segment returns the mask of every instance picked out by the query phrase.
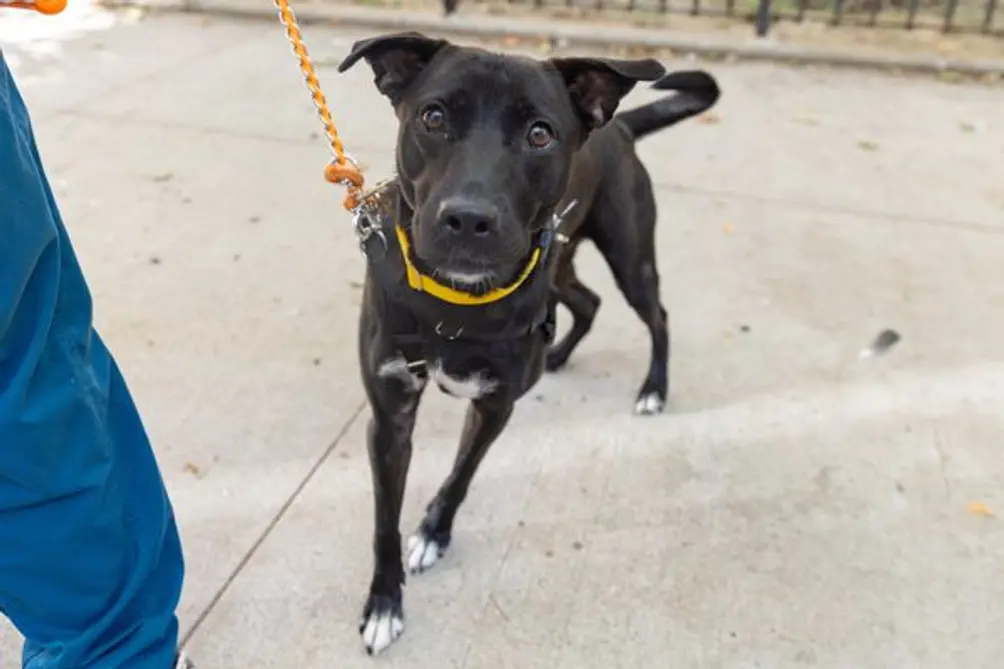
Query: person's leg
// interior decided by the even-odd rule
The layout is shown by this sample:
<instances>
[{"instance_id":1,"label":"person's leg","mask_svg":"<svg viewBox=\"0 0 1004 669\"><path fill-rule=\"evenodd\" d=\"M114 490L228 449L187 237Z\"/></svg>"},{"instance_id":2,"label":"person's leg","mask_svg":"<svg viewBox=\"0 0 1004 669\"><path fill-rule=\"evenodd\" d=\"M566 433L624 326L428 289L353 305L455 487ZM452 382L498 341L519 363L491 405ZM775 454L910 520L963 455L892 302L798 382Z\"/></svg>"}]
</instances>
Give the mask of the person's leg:
<instances>
[{"instance_id":1,"label":"person's leg","mask_svg":"<svg viewBox=\"0 0 1004 669\"><path fill-rule=\"evenodd\" d=\"M0 609L26 638L22 663L29 669L170 669L174 663L178 632L175 613L183 578L182 553L173 512L142 423L114 360L92 327L90 295L60 217L41 164L23 101L0 54Z\"/></svg>"}]
</instances>

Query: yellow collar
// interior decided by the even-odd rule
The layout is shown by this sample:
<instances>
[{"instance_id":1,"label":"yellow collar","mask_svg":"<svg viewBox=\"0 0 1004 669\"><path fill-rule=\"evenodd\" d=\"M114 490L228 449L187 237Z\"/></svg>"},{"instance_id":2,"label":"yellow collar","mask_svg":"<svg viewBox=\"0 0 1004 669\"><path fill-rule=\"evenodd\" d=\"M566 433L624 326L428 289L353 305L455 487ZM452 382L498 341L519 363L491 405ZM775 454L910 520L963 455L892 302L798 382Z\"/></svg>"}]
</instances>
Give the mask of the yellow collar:
<instances>
[{"instance_id":1,"label":"yellow collar","mask_svg":"<svg viewBox=\"0 0 1004 669\"><path fill-rule=\"evenodd\" d=\"M410 256L410 245L405 230L399 225L395 225L395 231L399 242L406 271L407 282L412 289L420 292L424 292L438 299L452 304L471 306L488 304L499 301L516 291L530 276L538 264L541 254L541 250L539 246L534 249L527 264L515 281L507 286L497 288L482 295L476 295L457 290L446 286L438 282L433 278L420 273L413 263Z\"/></svg>"}]
</instances>

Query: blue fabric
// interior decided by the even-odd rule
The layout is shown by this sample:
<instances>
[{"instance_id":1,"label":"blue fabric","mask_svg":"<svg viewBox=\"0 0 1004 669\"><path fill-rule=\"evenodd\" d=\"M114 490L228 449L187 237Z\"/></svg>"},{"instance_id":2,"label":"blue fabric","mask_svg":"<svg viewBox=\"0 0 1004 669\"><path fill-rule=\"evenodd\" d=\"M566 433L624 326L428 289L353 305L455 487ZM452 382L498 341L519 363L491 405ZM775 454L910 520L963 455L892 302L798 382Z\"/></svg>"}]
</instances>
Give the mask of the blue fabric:
<instances>
[{"instance_id":1,"label":"blue fabric","mask_svg":"<svg viewBox=\"0 0 1004 669\"><path fill-rule=\"evenodd\" d=\"M173 512L145 430L115 361L92 326L91 297L56 206L40 160L23 100L0 52L0 609L26 637L22 664L28 669L171 669L179 630L175 614L183 577L183 560Z\"/></svg>"}]
</instances>

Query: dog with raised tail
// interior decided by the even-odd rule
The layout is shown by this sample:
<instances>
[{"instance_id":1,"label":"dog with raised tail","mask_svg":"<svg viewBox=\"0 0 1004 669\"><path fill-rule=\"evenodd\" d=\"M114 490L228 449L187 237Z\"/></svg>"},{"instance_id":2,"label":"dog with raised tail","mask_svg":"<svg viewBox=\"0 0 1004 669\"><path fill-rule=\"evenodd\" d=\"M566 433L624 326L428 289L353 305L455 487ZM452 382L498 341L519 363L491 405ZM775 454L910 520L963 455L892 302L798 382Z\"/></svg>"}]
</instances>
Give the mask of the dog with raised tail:
<instances>
[{"instance_id":1,"label":"dog with raised tail","mask_svg":"<svg viewBox=\"0 0 1004 669\"><path fill-rule=\"evenodd\" d=\"M343 72L362 60L372 69L377 90L389 100L399 121L396 152L397 177L379 191L363 241L367 265L359 323L358 346L362 379L371 409L368 445L375 497L374 570L359 629L367 651L375 655L389 647L404 631L402 592L406 568L420 574L441 559L451 542L454 519L484 456L507 425L517 401L535 385L546 368L559 369L591 325L600 299L576 277L571 264L578 243L589 238L600 248L627 299L648 326L652 336L652 361L637 399L639 413L661 412L668 394L668 326L659 298L654 246L655 204L650 178L633 150L637 139L703 111L715 103L719 90L711 75L696 71L668 74L658 61L575 57L540 60L465 47L410 31L359 41L338 68ZM412 435L421 394L431 379L445 392L470 402L453 469L427 506L425 516L403 551L399 522L412 451ZM641 81L677 94L616 115L620 101ZM569 334L554 346L556 305L565 304L575 316Z\"/></svg>"}]
</instances>

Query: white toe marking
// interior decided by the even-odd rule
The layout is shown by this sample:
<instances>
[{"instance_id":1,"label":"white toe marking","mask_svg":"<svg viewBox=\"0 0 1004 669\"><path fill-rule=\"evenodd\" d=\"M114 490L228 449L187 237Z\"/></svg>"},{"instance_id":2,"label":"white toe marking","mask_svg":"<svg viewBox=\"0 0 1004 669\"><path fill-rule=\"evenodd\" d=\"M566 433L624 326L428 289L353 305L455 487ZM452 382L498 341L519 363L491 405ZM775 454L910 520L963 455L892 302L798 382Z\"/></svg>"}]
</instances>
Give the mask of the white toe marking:
<instances>
[{"instance_id":1,"label":"white toe marking","mask_svg":"<svg viewBox=\"0 0 1004 669\"><path fill-rule=\"evenodd\" d=\"M665 403L657 393L651 393L640 397L635 406L635 413L641 415L651 415L659 413L663 411Z\"/></svg>"},{"instance_id":2,"label":"white toe marking","mask_svg":"<svg viewBox=\"0 0 1004 669\"><path fill-rule=\"evenodd\" d=\"M391 612L382 613L374 613L369 616L363 631L363 639L367 649L371 654L376 655L387 649L390 645L400 637L404 630L404 620Z\"/></svg>"},{"instance_id":3,"label":"white toe marking","mask_svg":"<svg viewBox=\"0 0 1004 669\"><path fill-rule=\"evenodd\" d=\"M442 554L439 544L434 540L420 533L410 536L408 543L409 556L408 559L409 570L413 573L420 573L430 568L438 561Z\"/></svg>"}]
</instances>

